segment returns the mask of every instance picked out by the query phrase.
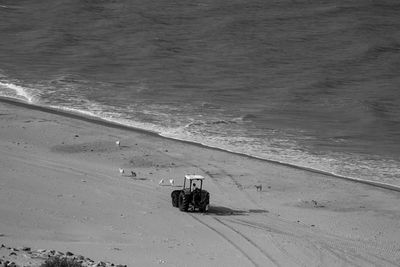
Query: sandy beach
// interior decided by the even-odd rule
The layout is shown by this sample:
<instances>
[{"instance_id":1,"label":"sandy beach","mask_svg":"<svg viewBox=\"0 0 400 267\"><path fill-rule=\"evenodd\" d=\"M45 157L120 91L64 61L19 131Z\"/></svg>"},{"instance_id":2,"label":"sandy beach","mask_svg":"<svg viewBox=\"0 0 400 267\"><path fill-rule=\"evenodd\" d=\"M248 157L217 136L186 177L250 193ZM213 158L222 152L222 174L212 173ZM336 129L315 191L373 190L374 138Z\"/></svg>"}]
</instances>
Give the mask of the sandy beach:
<instances>
[{"instance_id":1,"label":"sandy beach","mask_svg":"<svg viewBox=\"0 0 400 267\"><path fill-rule=\"evenodd\" d=\"M52 249L82 254L96 260L110 261L132 266L400 266L400 192L344 180L329 176L160 137L140 131L129 130L53 112L0 102L0 244L18 247L27 246L38 249ZM200 174L206 177L204 186L210 193L211 208L207 214L180 211L171 205L170 193L181 186L184 174ZM175 179L175 186L168 185L168 179ZM262 191L257 191L254 185L262 185ZM118 168L123 168L126 172L121 175ZM159 185L161 178L167 183ZM131 176L131 171L137 173L136 177ZM120 139L120 148L115 144Z\"/></svg>"}]
</instances>

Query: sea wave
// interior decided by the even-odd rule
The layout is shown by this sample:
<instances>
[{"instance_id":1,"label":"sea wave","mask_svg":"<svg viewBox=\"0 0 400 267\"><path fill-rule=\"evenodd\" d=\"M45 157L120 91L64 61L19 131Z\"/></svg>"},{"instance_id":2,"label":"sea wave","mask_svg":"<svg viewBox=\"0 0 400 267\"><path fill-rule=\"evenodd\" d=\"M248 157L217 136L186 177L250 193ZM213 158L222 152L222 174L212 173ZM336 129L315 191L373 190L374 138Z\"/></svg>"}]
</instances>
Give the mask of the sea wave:
<instances>
[{"instance_id":1,"label":"sea wave","mask_svg":"<svg viewBox=\"0 0 400 267\"><path fill-rule=\"evenodd\" d=\"M0 94L1 96L12 97L17 98L17 99L26 101L29 103L34 103L37 101L38 97L38 93L35 89L29 88L15 84L11 82L5 81L0 81Z\"/></svg>"},{"instance_id":2,"label":"sea wave","mask_svg":"<svg viewBox=\"0 0 400 267\"><path fill-rule=\"evenodd\" d=\"M61 110L67 112L76 114L80 114L84 116L100 119L111 123L129 127L136 129L144 130L150 132L159 134L164 130L160 127L154 124L145 122L135 121L131 119L127 119L122 113L114 111L107 111L107 107L103 105L91 102L93 103L86 105L87 109L77 108L79 107L71 107L56 105L49 105L50 108Z\"/></svg>"}]
</instances>

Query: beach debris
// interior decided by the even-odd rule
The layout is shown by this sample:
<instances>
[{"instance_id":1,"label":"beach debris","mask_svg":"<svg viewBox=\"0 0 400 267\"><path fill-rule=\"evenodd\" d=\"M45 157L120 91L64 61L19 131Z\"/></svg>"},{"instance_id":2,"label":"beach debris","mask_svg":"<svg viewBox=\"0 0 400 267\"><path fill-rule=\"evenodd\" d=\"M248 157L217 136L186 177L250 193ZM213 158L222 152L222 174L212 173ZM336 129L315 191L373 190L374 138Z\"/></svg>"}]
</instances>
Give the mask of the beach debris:
<instances>
[{"instance_id":1,"label":"beach debris","mask_svg":"<svg viewBox=\"0 0 400 267\"><path fill-rule=\"evenodd\" d=\"M131 170L131 175L132 177L136 177L137 176L136 172L132 171Z\"/></svg>"},{"instance_id":2,"label":"beach debris","mask_svg":"<svg viewBox=\"0 0 400 267\"><path fill-rule=\"evenodd\" d=\"M262 185L260 184L258 185L254 185L256 189L256 190L261 192L262 190Z\"/></svg>"},{"instance_id":3,"label":"beach debris","mask_svg":"<svg viewBox=\"0 0 400 267\"><path fill-rule=\"evenodd\" d=\"M164 179L162 179L159 181L159 185L162 185L164 183Z\"/></svg>"},{"instance_id":4,"label":"beach debris","mask_svg":"<svg viewBox=\"0 0 400 267\"><path fill-rule=\"evenodd\" d=\"M120 140L118 140L115 142L118 147L120 148Z\"/></svg>"},{"instance_id":5,"label":"beach debris","mask_svg":"<svg viewBox=\"0 0 400 267\"><path fill-rule=\"evenodd\" d=\"M326 206L319 203L315 200L311 200L312 204L313 202L314 207L318 208L322 208Z\"/></svg>"},{"instance_id":6,"label":"beach debris","mask_svg":"<svg viewBox=\"0 0 400 267\"><path fill-rule=\"evenodd\" d=\"M122 176L125 172L123 168L119 168L119 172Z\"/></svg>"},{"instance_id":7,"label":"beach debris","mask_svg":"<svg viewBox=\"0 0 400 267\"><path fill-rule=\"evenodd\" d=\"M169 182L171 186L174 186L174 179L169 179Z\"/></svg>"}]
</instances>

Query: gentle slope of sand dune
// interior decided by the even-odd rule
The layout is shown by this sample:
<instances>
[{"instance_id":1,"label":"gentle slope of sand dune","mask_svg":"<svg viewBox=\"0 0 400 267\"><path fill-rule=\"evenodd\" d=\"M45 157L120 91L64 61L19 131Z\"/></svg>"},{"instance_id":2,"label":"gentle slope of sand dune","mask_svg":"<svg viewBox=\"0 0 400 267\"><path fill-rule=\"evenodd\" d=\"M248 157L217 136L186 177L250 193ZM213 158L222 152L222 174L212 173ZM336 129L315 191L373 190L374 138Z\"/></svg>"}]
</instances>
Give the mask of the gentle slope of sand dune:
<instances>
[{"instance_id":1,"label":"gentle slope of sand dune","mask_svg":"<svg viewBox=\"0 0 400 267\"><path fill-rule=\"evenodd\" d=\"M400 261L400 193L263 161L175 141L144 133L115 128L57 114L0 103L0 242L8 245L69 251L95 259L136 266L294 266L397 266ZM211 193L211 207L208 214L194 213L182 213L171 205L170 192L181 185L185 173L201 174L206 177L205 188ZM167 180L175 179L175 186L157 184L162 179ZM263 186L261 193L253 186L259 184ZM137 173L136 177L130 177L131 170ZM123 168L126 172L121 175L118 168ZM115 145L120 139L120 146Z\"/></svg>"}]
</instances>

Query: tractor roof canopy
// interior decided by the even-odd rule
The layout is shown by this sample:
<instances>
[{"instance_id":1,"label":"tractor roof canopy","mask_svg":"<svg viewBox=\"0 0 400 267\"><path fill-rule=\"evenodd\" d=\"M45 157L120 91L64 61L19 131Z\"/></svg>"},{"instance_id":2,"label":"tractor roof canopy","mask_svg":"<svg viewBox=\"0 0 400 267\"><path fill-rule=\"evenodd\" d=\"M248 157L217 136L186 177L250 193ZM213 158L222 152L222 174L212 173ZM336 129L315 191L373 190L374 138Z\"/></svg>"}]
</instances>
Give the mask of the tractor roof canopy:
<instances>
[{"instance_id":1,"label":"tractor roof canopy","mask_svg":"<svg viewBox=\"0 0 400 267\"><path fill-rule=\"evenodd\" d=\"M185 175L185 178L189 180L204 180L205 178L203 176L199 175L189 174L191 175L187 174L189 175Z\"/></svg>"}]
</instances>

